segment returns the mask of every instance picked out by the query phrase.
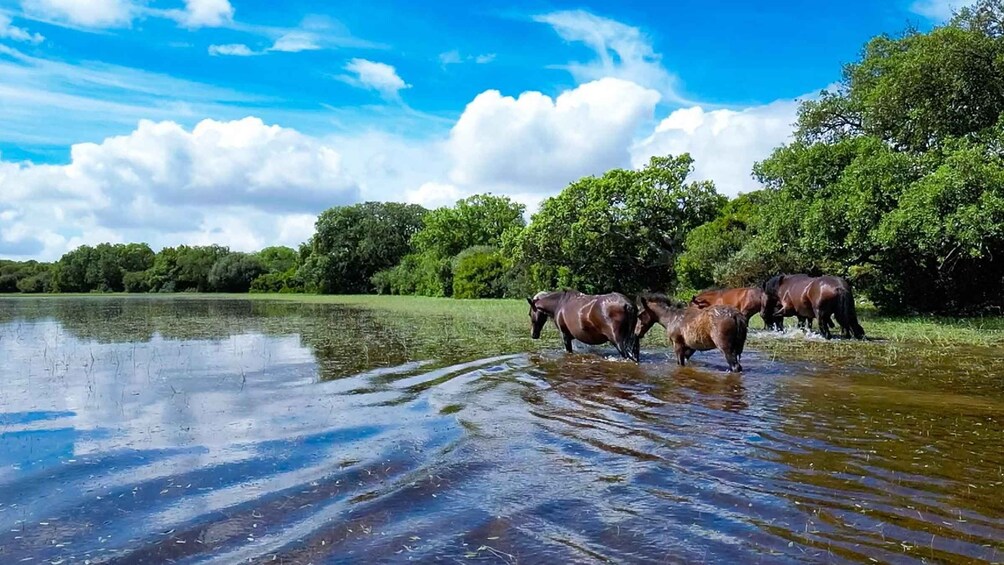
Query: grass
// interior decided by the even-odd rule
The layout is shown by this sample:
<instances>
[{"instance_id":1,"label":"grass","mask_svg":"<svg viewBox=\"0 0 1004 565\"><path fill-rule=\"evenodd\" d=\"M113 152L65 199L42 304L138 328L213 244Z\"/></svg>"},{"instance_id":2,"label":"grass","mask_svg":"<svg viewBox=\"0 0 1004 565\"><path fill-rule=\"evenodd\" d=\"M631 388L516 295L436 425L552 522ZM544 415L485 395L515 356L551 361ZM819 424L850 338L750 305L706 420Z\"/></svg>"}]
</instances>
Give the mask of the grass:
<instances>
[{"instance_id":1,"label":"grass","mask_svg":"<svg viewBox=\"0 0 1004 565\"><path fill-rule=\"evenodd\" d=\"M370 328L379 326L382 336L400 344L410 358L450 358L455 360L522 351L560 348L560 340L553 329L546 330L542 340L530 340L526 302L521 300L465 300L408 296L263 294L205 294L181 293L164 295L94 294L72 295L46 295L42 300L58 303L65 298L85 299L81 304L97 305L96 301L112 296L140 305L143 300L217 300L234 299L249 300L264 307L268 305L294 304L313 309L328 304L366 310ZM753 318L748 348L778 358L841 366L895 367L931 368L948 364L963 364L975 372L985 373L997 347L1004 345L1004 317L952 318L924 316L897 317L883 316L867 304L859 307L859 316L868 336L866 342L838 339L828 342L818 339L777 339L776 334L763 332L759 315ZM325 316L324 326L311 331L313 341L349 340L344 318L323 308L312 316ZM666 347L656 332L646 339L643 348ZM351 331L353 337L370 330L359 326ZM281 308L273 312L280 320L289 311ZM786 325L793 328L795 319L787 319ZM362 347L369 347L369 340L361 339Z\"/></svg>"}]
</instances>

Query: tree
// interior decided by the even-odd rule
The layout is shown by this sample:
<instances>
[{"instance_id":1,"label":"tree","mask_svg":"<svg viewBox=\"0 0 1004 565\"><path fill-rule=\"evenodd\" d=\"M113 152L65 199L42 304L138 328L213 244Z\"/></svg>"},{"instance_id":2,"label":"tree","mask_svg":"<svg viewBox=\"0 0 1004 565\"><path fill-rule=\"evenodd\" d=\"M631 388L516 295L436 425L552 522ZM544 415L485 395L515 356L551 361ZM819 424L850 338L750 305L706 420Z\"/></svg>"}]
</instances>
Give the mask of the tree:
<instances>
[{"instance_id":1,"label":"tree","mask_svg":"<svg viewBox=\"0 0 1004 565\"><path fill-rule=\"evenodd\" d=\"M208 274L208 282L211 289L220 292L240 293L248 292L254 280L267 271L258 256L237 252L233 252L219 258L213 265Z\"/></svg>"},{"instance_id":2,"label":"tree","mask_svg":"<svg viewBox=\"0 0 1004 565\"><path fill-rule=\"evenodd\" d=\"M412 244L417 253L430 253L438 258L452 257L464 250L476 246L487 246L498 247L501 243L502 235L506 230L523 228L526 224L523 215L526 207L504 196L494 196L490 194L479 194L460 200L452 207L439 208L425 215L422 229L412 238Z\"/></svg>"},{"instance_id":3,"label":"tree","mask_svg":"<svg viewBox=\"0 0 1004 565\"><path fill-rule=\"evenodd\" d=\"M268 273L283 273L298 266L299 261L297 252L291 248L283 246L273 246L264 248L256 254L260 262L264 266Z\"/></svg>"},{"instance_id":4,"label":"tree","mask_svg":"<svg viewBox=\"0 0 1004 565\"><path fill-rule=\"evenodd\" d=\"M1004 1L986 0L959 12L950 24L925 33L911 31L899 38L877 37L868 43L860 60L846 67L841 87L801 106L795 139L755 166L754 174L766 188L738 231L728 226L734 215L727 214L691 234L679 268L700 283L730 284L741 280L758 282L776 272L797 271L845 275L883 310L957 312L1004 307L1000 289L1004 282L1004 77Z\"/></svg>"},{"instance_id":5,"label":"tree","mask_svg":"<svg viewBox=\"0 0 1004 565\"><path fill-rule=\"evenodd\" d=\"M513 258L512 268L523 273L528 287L538 289L574 287L586 292L663 290L673 286L675 279L673 269L674 258L681 252L685 236L692 229L714 218L727 200L716 192L711 181L686 182L694 163L688 154L675 157L654 157L646 167L639 171L617 169L608 172L601 177L588 177L572 183L557 196L546 200L525 230L506 239L505 255Z\"/></svg>"},{"instance_id":6,"label":"tree","mask_svg":"<svg viewBox=\"0 0 1004 565\"><path fill-rule=\"evenodd\" d=\"M326 210L317 218L315 234L301 252L305 259L299 272L308 286L323 293L364 293L372 290L371 277L379 271L393 267L411 250L410 239L422 227L422 218L428 212L420 206L388 202L369 202L351 206L337 207Z\"/></svg>"},{"instance_id":7,"label":"tree","mask_svg":"<svg viewBox=\"0 0 1004 565\"><path fill-rule=\"evenodd\" d=\"M453 259L453 267L452 294L454 298L472 299L477 298L500 298L504 296L505 290L502 283L505 266L501 256L496 248L485 246L479 246L465 249Z\"/></svg>"}]
</instances>

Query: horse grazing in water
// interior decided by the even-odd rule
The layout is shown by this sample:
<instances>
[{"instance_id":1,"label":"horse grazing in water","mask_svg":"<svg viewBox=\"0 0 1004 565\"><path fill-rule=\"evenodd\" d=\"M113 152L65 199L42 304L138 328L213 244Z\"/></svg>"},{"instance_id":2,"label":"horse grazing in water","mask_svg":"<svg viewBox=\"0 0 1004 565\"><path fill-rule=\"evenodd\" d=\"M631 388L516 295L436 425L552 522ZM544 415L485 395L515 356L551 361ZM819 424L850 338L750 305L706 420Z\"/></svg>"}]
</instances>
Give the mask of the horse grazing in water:
<instances>
[{"instance_id":1,"label":"horse grazing in water","mask_svg":"<svg viewBox=\"0 0 1004 565\"><path fill-rule=\"evenodd\" d=\"M656 322L666 327L667 340L673 345L679 365L683 366L695 351L704 351L717 348L723 353L729 366L729 372L742 372L740 361L747 336L748 325L746 317L737 309L727 305L713 305L703 309L692 305L686 308L683 304L671 302L666 296L657 295L639 297L640 306L635 335L637 340L641 339Z\"/></svg>"},{"instance_id":2,"label":"horse grazing in water","mask_svg":"<svg viewBox=\"0 0 1004 565\"><path fill-rule=\"evenodd\" d=\"M541 330L550 317L563 336L566 351L571 353L573 338L591 346L611 342L623 357L638 361L638 349L635 344L634 329L637 318L637 306L624 295L617 293L598 295L588 295L572 290L551 292L541 292L528 300L530 307L531 333L532 339L539 339Z\"/></svg>"},{"instance_id":3,"label":"horse grazing in water","mask_svg":"<svg viewBox=\"0 0 1004 565\"><path fill-rule=\"evenodd\" d=\"M764 294L763 290L757 287L745 287L741 288L716 289L703 291L692 298L691 304L702 309L716 305L730 306L738 310L749 320L754 314L761 313L762 317ZM769 325L768 318L764 316L764 321Z\"/></svg>"},{"instance_id":4,"label":"horse grazing in water","mask_svg":"<svg viewBox=\"0 0 1004 565\"><path fill-rule=\"evenodd\" d=\"M810 329L813 318L818 320L820 332L827 340L831 337L830 328L834 327L831 316L835 317L840 326L844 337L864 338L865 332L858 322L851 287L847 280L841 277L831 276L811 277L803 274L785 275L781 274L769 279L763 286L765 297L762 314L766 320L769 317L778 321L785 316L797 316L801 324L806 321Z\"/></svg>"}]
</instances>

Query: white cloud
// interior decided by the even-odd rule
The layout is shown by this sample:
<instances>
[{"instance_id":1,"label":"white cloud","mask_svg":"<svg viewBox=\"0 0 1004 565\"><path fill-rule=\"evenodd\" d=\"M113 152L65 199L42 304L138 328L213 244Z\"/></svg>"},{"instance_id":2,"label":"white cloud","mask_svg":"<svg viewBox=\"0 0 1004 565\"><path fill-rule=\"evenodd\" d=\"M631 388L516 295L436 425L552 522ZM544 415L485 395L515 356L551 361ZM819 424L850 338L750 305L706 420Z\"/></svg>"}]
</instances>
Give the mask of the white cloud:
<instances>
[{"instance_id":1,"label":"white cloud","mask_svg":"<svg viewBox=\"0 0 1004 565\"><path fill-rule=\"evenodd\" d=\"M491 62L495 60L497 54L492 53L486 54L478 55L474 57L474 61L478 64L486 64Z\"/></svg>"},{"instance_id":2,"label":"white cloud","mask_svg":"<svg viewBox=\"0 0 1004 565\"><path fill-rule=\"evenodd\" d=\"M224 44L220 45L210 45L208 49L208 54L215 56L251 56L260 54L250 49L247 45L241 44Z\"/></svg>"},{"instance_id":3,"label":"white cloud","mask_svg":"<svg viewBox=\"0 0 1004 565\"><path fill-rule=\"evenodd\" d=\"M46 38L38 33L33 33L24 28L13 26L11 17L7 13L0 12L0 38L10 39L15 41L24 42L35 44L41 43Z\"/></svg>"},{"instance_id":4,"label":"white cloud","mask_svg":"<svg viewBox=\"0 0 1004 565\"><path fill-rule=\"evenodd\" d=\"M399 96L399 91L411 87L397 73L394 67L387 64L354 57L343 68L353 75L342 75L337 78L352 85L377 91L386 98L395 99Z\"/></svg>"},{"instance_id":5,"label":"white cloud","mask_svg":"<svg viewBox=\"0 0 1004 565\"><path fill-rule=\"evenodd\" d=\"M294 30L285 33L276 39L270 50L281 52L297 52L322 49L318 37L313 33L301 30Z\"/></svg>"},{"instance_id":6,"label":"white cloud","mask_svg":"<svg viewBox=\"0 0 1004 565\"><path fill-rule=\"evenodd\" d=\"M449 150L454 162L449 178L457 185L490 186L502 185L533 191L558 191L567 183L585 175L601 173L609 168L629 165L628 149L637 129L651 118L660 96L657 92L621 79L604 78L562 93L555 99L538 92L524 92L517 98L505 96L493 89L477 96L467 107L450 133Z\"/></svg>"},{"instance_id":7,"label":"white cloud","mask_svg":"<svg viewBox=\"0 0 1004 565\"><path fill-rule=\"evenodd\" d=\"M913 12L935 21L946 21L950 19L954 12L965 6L972 5L974 0L917 0L911 4L910 9Z\"/></svg>"},{"instance_id":8,"label":"white cloud","mask_svg":"<svg viewBox=\"0 0 1004 565\"><path fill-rule=\"evenodd\" d=\"M155 245L216 242L245 250L276 242L295 244L300 242L283 239L303 236L305 219L332 205L352 203L359 199L359 186L346 176L340 154L331 146L287 128L266 125L255 117L230 122L202 121L190 131L172 122L142 122L130 135L108 138L99 144L85 143L73 145L68 165L18 164L0 161L0 209L14 221L5 222L0 230L0 249L42 250L26 254L50 259L83 242L143 240Z\"/></svg>"},{"instance_id":9,"label":"white cloud","mask_svg":"<svg viewBox=\"0 0 1004 565\"><path fill-rule=\"evenodd\" d=\"M413 204L418 204L430 209L452 205L458 200L464 197L464 193L453 185L435 182L426 182L416 189L408 191L405 196L405 202Z\"/></svg>"},{"instance_id":10,"label":"white cloud","mask_svg":"<svg viewBox=\"0 0 1004 565\"><path fill-rule=\"evenodd\" d=\"M136 5L129 0L22 0L22 6L25 12L35 17L58 23L91 28L125 27L129 25L136 13Z\"/></svg>"},{"instance_id":11,"label":"white cloud","mask_svg":"<svg viewBox=\"0 0 1004 565\"><path fill-rule=\"evenodd\" d=\"M651 40L637 28L580 10L548 13L534 17L535 21L548 24L566 41L583 43L596 53L597 59L587 63L571 63L565 66L580 83L607 77L621 78L659 91L667 102L682 103L692 103L678 93L678 79L663 67L660 55L654 51Z\"/></svg>"},{"instance_id":12,"label":"white cloud","mask_svg":"<svg viewBox=\"0 0 1004 565\"><path fill-rule=\"evenodd\" d=\"M231 22L234 14L234 9L228 0L185 0L185 9L179 15L178 22L190 28L207 27L217 27L225 25Z\"/></svg>"},{"instance_id":13,"label":"white cloud","mask_svg":"<svg viewBox=\"0 0 1004 565\"><path fill-rule=\"evenodd\" d=\"M640 168L654 155L680 154L688 151L695 160L693 179L712 179L720 192L731 196L759 187L751 177L753 163L768 157L775 147L789 140L797 114L798 101L778 101L767 105L752 107L741 111L725 110L707 111L698 106L676 110L659 123L651 135L635 144L631 151L633 165Z\"/></svg>"}]
</instances>

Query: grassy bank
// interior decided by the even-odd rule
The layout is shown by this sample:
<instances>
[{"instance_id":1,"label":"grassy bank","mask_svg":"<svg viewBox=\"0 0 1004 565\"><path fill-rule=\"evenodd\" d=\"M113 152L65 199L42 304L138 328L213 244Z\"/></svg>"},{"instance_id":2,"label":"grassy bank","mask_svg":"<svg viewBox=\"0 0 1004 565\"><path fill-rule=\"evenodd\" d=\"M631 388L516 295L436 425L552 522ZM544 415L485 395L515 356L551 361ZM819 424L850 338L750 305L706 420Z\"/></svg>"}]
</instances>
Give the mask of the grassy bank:
<instances>
[{"instance_id":1,"label":"grassy bank","mask_svg":"<svg viewBox=\"0 0 1004 565\"><path fill-rule=\"evenodd\" d=\"M369 324L378 325L391 339L404 344L415 358L441 357L445 351L459 359L498 354L545 349L556 350L562 348L558 334L552 327L546 328L541 341L530 340L526 302L521 300L463 300L407 296L260 294L127 294L41 295L43 302L82 298L88 303L112 297L139 302L147 300L248 300L263 307L267 305L296 304L313 310L328 305L339 305L368 311ZM948 362L962 363L975 372L984 373L998 366L996 351L1004 342L1004 317L957 318L925 317L891 317L878 314L872 307L861 306L858 313L869 338L866 342L838 339L827 341L790 332L783 337L773 332L763 332L759 316L754 317L747 349L779 358L837 365L916 367L925 371ZM345 339L345 331L338 331L339 315L321 311L313 314L331 317L312 333L316 342ZM659 332L652 332L643 344L643 349L665 349L666 345ZM273 313L280 320L287 310L279 309ZM794 319L787 319L787 326L794 327ZM23 295L17 299L31 299Z\"/></svg>"}]
</instances>

